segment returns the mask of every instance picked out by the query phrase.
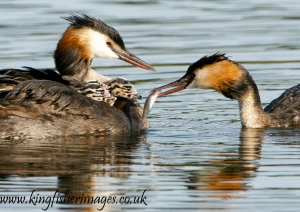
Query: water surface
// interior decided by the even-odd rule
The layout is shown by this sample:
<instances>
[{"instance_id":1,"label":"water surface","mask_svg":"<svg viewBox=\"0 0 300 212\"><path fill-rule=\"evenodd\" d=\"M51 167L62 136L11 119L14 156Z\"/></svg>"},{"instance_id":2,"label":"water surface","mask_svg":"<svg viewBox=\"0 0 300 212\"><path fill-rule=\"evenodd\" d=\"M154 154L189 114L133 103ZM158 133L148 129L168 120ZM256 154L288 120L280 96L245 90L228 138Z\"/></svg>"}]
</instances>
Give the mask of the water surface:
<instances>
[{"instance_id":1,"label":"water surface","mask_svg":"<svg viewBox=\"0 0 300 212\"><path fill-rule=\"evenodd\" d=\"M106 204L103 211L205 211L298 211L300 206L300 130L245 130L241 129L237 102L229 100L212 91L194 90L187 90L164 98L159 98L149 116L150 128L146 134L133 137L76 137L41 140L13 141L1 141L0 146L0 195L24 196L28 199L32 194L42 196L53 196L56 192L72 196L141 196L145 190L146 204ZM300 3L295 0L280 1L238 0L221 1L217 0L198 1L144 0L113 1L95 0L38 1L34 0L1 0L0 5L0 68L29 66L41 68L55 67L51 57L57 41L68 24L60 17L75 12L85 13L100 18L115 27L121 34L129 50L155 66L158 72L154 74L128 65L121 61L95 59L92 66L100 73L113 77L118 76L129 79L145 98L154 87L176 79L183 74L189 65L204 55L225 51L230 58L239 62L249 70L258 85L264 107L288 88L299 83L300 55L300 14ZM48 210L95 211L104 205L74 204L55 204ZM41 211L48 204L31 204L0 204L1 211L15 211L24 208L28 211Z\"/></svg>"}]
</instances>

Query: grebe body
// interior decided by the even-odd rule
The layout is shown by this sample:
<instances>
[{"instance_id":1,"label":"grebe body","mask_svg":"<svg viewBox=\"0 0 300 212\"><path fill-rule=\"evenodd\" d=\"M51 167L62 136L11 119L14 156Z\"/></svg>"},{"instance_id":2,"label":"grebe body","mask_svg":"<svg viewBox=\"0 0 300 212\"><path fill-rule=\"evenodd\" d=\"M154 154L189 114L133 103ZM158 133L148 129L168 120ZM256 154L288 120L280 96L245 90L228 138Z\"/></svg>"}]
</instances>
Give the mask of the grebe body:
<instances>
[{"instance_id":1,"label":"grebe body","mask_svg":"<svg viewBox=\"0 0 300 212\"><path fill-rule=\"evenodd\" d=\"M135 66L148 70L154 70L152 66L127 51L124 42L117 31L100 20L84 15L74 15L64 18L71 23L58 42L54 55L56 69L36 69L32 68L16 69L0 69L0 122L1 132L0 137L20 136L35 137L42 137L68 135L99 134L137 133L147 128L147 124L141 119L142 109L137 100L140 95L127 80L120 78L113 79L99 74L90 67L94 57L99 57L111 59L121 59Z\"/></svg>"},{"instance_id":2,"label":"grebe body","mask_svg":"<svg viewBox=\"0 0 300 212\"><path fill-rule=\"evenodd\" d=\"M141 122L142 109L138 103L119 99L115 102L113 107L103 102L99 102L87 97L71 88L61 83L47 80L28 80L18 85L1 101L0 110L0 138L11 138L15 137L22 138L41 138L59 136L82 135L134 134L139 133L149 127L143 122Z\"/></svg>"}]
</instances>

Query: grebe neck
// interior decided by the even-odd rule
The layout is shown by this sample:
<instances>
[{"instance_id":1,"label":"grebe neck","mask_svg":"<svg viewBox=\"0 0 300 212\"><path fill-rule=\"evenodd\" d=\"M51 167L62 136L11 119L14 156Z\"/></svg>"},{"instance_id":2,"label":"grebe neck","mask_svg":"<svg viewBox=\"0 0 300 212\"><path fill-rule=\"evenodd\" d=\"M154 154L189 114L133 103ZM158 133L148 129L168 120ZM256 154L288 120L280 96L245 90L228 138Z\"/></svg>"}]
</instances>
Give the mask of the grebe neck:
<instances>
[{"instance_id":1,"label":"grebe neck","mask_svg":"<svg viewBox=\"0 0 300 212\"><path fill-rule=\"evenodd\" d=\"M258 89L255 83L249 73L248 72L245 78L247 86L247 88L245 92L238 98L240 111L240 115L241 121L243 126L249 128L262 128L273 125L273 122L271 118L268 114L266 114L261 105L261 103Z\"/></svg>"}]
</instances>

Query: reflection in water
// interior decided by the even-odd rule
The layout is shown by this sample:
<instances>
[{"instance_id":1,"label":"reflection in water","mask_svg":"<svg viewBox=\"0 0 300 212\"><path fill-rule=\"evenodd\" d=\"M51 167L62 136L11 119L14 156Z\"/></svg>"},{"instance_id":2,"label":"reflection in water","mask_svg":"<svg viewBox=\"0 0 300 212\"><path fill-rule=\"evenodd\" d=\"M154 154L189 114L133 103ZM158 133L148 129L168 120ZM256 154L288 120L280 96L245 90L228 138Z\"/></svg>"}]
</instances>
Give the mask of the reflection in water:
<instances>
[{"instance_id":1,"label":"reflection in water","mask_svg":"<svg viewBox=\"0 0 300 212\"><path fill-rule=\"evenodd\" d=\"M58 138L42 140L34 140L18 143L12 141L1 143L0 153L1 161L1 168L0 173L2 176L11 175L28 176L32 175L39 176L50 176L68 174L91 173L100 171L105 175L109 175L112 177L127 177L123 173L131 163L130 158L126 157L126 153L136 150L136 144L146 139L142 136L138 137L90 137L76 137ZM120 167L112 170L106 170L105 165ZM123 157L118 157L118 155L123 155Z\"/></svg>"},{"instance_id":2,"label":"reflection in water","mask_svg":"<svg viewBox=\"0 0 300 212\"><path fill-rule=\"evenodd\" d=\"M236 154L232 151L225 152L221 152L215 156L221 159L207 161L207 167L202 170L189 178L192 185L188 188L193 189L211 191L216 191L209 197L228 198L240 198L236 195L236 191L241 191L247 189L247 183L251 178L255 177L255 173L257 170L259 164L258 160L260 159L260 153L262 142L262 137L264 134L264 130L260 129L242 129L240 136L240 146L239 150Z\"/></svg>"},{"instance_id":3,"label":"reflection in water","mask_svg":"<svg viewBox=\"0 0 300 212\"><path fill-rule=\"evenodd\" d=\"M43 177L58 176L58 182L56 188L52 186L53 192L58 191L61 195L66 194L69 196L108 196L112 194L117 195L123 194L121 190L116 189L112 191L104 187L112 183L110 182L103 182L95 180L101 176L112 178L128 178L131 173L130 167L133 158L132 153L136 151L138 145L145 141L146 135L126 137L78 137L58 138L50 140L43 140L22 142L16 143L13 141L0 144L0 156L1 160L0 169L0 175L3 181L12 176L31 177L36 176ZM49 185L44 185L37 190L45 190ZM108 211L111 206L106 205L104 211ZM37 185L33 185L28 192L30 193ZM89 205L92 211L94 206Z\"/></svg>"}]
</instances>

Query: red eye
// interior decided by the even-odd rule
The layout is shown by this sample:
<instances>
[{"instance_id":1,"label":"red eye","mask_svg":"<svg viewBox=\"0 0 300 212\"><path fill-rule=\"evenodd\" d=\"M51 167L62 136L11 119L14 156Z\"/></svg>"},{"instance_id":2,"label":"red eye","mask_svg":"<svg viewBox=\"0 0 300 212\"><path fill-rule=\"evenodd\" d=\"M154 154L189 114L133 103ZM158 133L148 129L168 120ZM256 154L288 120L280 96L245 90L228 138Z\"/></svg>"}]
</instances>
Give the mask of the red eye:
<instances>
[{"instance_id":1,"label":"red eye","mask_svg":"<svg viewBox=\"0 0 300 212\"><path fill-rule=\"evenodd\" d=\"M111 42L107 41L106 44L109 46L111 46Z\"/></svg>"}]
</instances>

